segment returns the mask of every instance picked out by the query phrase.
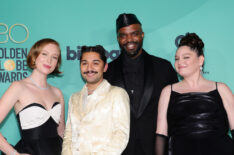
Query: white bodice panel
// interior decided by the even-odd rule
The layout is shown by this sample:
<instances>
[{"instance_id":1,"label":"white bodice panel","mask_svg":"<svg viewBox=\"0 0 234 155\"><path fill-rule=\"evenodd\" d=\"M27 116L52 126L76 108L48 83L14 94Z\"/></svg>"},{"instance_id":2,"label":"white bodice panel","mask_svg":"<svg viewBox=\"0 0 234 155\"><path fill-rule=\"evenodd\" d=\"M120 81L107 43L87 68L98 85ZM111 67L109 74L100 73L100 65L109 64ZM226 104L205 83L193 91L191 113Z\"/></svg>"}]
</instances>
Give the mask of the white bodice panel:
<instances>
[{"instance_id":1,"label":"white bodice panel","mask_svg":"<svg viewBox=\"0 0 234 155\"><path fill-rule=\"evenodd\" d=\"M19 118L21 127L24 131L24 129L29 129L34 128L40 126L46 122L50 117L58 124L59 124L60 117L61 113L61 104L57 104L53 106L50 110L46 110L41 104L33 103L34 104L26 108L19 112Z\"/></svg>"}]
</instances>

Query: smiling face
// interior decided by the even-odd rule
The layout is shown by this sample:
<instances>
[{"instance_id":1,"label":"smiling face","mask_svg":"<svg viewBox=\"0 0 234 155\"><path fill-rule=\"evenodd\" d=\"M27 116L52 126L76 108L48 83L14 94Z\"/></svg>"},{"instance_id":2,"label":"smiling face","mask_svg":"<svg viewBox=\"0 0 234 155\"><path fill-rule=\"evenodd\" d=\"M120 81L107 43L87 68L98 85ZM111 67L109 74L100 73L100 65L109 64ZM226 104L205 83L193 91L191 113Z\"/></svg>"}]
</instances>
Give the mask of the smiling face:
<instances>
[{"instance_id":1,"label":"smiling face","mask_svg":"<svg viewBox=\"0 0 234 155\"><path fill-rule=\"evenodd\" d=\"M57 65L60 54L60 50L58 46L52 43L48 43L50 44L45 45L41 50L35 61L35 70L36 70L42 73L47 75L53 72L55 68Z\"/></svg>"},{"instance_id":2,"label":"smiling face","mask_svg":"<svg viewBox=\"0 0 234 155\"><path fill-rule=\"evenodd\" d=\"M140 24L133 24L119 29L118 33L118 37L117 37L119 45L122 51L123 50L129 56L132 58L136 58L138 56L142 53L142 49L144 34L144 32L142 32L142 29Z\"/></svg>"},{"instance_id":3,"label":"smiling face","mask_svg":"<svg viewBox=\"0 0 234 155\"><path fill-rule=\"evenodd\" d=\"M81 74L84 79L87 83L87 85L93 85L95 88L102 82L103 78L103 72L106 72L107 68L107 64L104 64L103 60L100 58L100 54L99 53L90 51L91 52L87 52L83 53L82 58L80 61L80 66Z\"/></svg>"},{"instance_id":4,"label":"smiling face","mask_svg":"<svg viewBox=\"0 0 234 155\"><path fill-rule=\"evenodd\" d=\"M203 64L204 60L204 56L198 56L196 52L191 49L190 47L186 46L183 46L179 47L176 53L175 58L175 68L178 74L183 77L187 77L193 75L197 73L200 74L200 68Z\"/></svg>"}]
</instances>

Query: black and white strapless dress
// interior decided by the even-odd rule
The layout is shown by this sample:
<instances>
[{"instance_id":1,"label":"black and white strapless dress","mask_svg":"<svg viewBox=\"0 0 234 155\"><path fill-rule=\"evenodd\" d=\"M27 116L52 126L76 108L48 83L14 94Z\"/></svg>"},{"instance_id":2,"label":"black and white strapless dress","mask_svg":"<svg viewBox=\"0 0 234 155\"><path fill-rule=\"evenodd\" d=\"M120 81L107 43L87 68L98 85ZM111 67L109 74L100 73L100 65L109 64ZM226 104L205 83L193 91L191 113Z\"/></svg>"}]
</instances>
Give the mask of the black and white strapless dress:
<instances>
[{"instance_id":1,"label":"black and white strapless dress","mask_svg":"<svg viewBox=\"0 0 234 155\"><path fill-rule=\"evenodd\" d=\"M37 103L33 103L27 106L20 111L17 115L17 119L20 127L20 131L22 139L16 144L15 149L20 153L27 153L33 155L59 155L61 154L62 146L62 138L58 135L57 130L58 125L59 123L61 112L61 104L58 103L60 102L55 102L50 110L47 111L42 105Z\"/></svg>"}]
</instances>

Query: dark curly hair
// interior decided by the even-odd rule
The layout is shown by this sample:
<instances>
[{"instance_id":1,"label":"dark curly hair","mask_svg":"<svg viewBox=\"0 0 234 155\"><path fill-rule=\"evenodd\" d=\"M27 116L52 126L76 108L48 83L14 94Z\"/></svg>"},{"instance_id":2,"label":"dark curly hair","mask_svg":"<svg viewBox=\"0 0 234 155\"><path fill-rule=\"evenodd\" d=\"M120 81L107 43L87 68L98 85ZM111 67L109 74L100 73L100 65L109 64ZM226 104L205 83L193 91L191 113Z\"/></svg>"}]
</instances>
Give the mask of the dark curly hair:
<instances>
[{"instance_id":1,"label":"dark curly hair","mask_svg":"<svg viewBox=\"0 0 234 155\"><path fill-rule=\"evenodd\" d=\"M104 65L105 65L107 61L107 59L106 54L105 56L106 51L103 46L99 45L95 45L97 46L83 46L81 47L80 62L81 62L83 54L87 52L95 52L99 54L101 59L102 61L103 59Z\"/></svg>"},{"instance_id":2,"label":"dark curly hair","mask_svg":"<svg viewBox=\"0 0 234 155\"><path fill-rule=\"evenodd\" d=\"M195 33L186 33L186 35L182 37L178 46L179 47L184 46L188 46L197 53L198 56L204 56L204 52L203 47L204 49L204 44L200 37Z\"/></svg>"}]
</instances>

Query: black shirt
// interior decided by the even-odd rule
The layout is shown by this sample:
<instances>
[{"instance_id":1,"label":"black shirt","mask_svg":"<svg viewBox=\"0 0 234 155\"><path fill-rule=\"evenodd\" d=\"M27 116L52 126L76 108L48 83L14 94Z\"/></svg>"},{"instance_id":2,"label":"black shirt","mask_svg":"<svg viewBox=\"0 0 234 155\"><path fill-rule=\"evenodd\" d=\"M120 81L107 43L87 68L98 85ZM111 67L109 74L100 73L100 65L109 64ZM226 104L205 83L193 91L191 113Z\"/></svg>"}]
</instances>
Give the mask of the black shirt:
<instances>
[{"instance_id":1,"label":"black shirt","mask_svg":"<svg viewBox=\"0 0 234 155\"><path fill-rule=\"evenodd\" d=\"M144 85L144 58L143 60L144 54L139 55L137 58L133 59L132 59L123 52L123 71L124 79L126 87L126 91L127 91L130 98L131 107L132 106L133 106L135 111L139 110L138 109L140 100L142 96Z\"/></svg>"}]
</instances>

